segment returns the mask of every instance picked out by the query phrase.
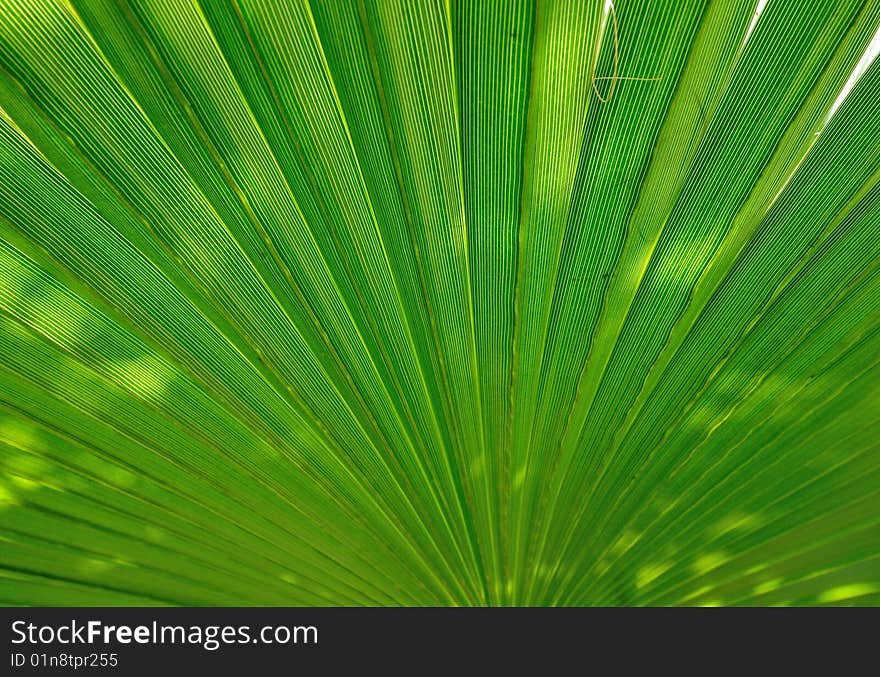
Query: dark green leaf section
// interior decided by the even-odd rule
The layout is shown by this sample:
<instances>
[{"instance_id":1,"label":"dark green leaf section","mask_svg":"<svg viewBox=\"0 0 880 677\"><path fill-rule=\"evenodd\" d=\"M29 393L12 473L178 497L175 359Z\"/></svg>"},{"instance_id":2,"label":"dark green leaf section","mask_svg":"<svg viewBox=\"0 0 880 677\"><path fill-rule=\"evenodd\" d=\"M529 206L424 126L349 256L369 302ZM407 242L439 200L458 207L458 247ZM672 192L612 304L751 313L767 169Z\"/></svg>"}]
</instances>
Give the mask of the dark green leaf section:
<instances>
[{"instance_id":1,"label":"dark green leaf section","mask_svg":"<svg viewBox=\"0 0 880 677\"><path fill-rule=\"evenodd\" d=\"M0 1L0 603L77 605L878 604L880 600L880 76L880 4L866 0L812 4L794 0L569 1L215 0Z\"/></svg>"}]
</instances>

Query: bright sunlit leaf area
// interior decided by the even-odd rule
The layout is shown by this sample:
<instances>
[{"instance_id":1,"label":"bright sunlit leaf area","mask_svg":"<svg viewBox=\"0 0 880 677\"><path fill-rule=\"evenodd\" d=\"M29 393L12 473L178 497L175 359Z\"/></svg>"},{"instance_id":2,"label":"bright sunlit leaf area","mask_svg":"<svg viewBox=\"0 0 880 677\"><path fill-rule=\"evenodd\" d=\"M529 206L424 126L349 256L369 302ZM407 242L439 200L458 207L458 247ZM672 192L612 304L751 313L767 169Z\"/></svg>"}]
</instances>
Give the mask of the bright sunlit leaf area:
<instances>
[{"instance_id":1,"label":"bright sunlit leaf area","mask_svg":"<svg viewBox=\"0 0 880 677\"><path fill-rule=\"evenodd\" d=\"M880 4L874 0L538 0L0 0L0 603L11 605L880 605L880 103Z\"/></svg>"}]
</instances>

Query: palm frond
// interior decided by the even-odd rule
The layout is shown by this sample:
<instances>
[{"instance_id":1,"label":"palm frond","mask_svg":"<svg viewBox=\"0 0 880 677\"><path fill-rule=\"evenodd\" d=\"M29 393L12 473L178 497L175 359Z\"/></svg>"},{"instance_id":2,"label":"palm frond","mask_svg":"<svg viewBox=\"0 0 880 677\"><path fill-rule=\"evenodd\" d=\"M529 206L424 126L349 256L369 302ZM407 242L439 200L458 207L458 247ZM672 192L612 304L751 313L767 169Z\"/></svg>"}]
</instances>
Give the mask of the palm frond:
<instances>
[{"instance_id":1,"label":"palm frond","mask_svg":"<svg viewBox=\"0 0 880 677\"><path fill-rule=\"evenodd\" d=\"M0 602L8 604L404 605L449 604L880 604L880 196L880 4L867 0L812 4L794 0L567 1L301 0L0 0Z\"/></svg>"}]
</instances>

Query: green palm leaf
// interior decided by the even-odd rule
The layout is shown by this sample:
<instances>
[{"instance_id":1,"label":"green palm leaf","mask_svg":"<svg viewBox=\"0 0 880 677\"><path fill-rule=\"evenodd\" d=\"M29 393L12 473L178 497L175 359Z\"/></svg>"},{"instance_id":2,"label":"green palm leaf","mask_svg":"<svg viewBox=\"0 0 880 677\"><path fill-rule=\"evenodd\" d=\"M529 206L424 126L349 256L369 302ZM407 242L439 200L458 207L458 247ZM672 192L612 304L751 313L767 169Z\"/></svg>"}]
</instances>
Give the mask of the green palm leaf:
<instances>
[{"instance_id":1,"label":"green palm leaf","mask_svg":"<svg viewBox=\"0 0 880 677\"><path fill-rule=\"evenodd\" d=\"M0 601L7 604L369 605L482 604L880 604L880 188L880 3L858 0L812 5L795 0L567 1L213 0L1 0L0 33Z\"/></svg>"}]
</instances>

